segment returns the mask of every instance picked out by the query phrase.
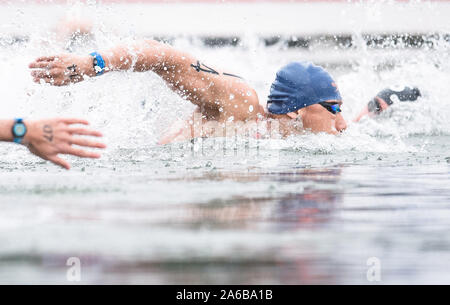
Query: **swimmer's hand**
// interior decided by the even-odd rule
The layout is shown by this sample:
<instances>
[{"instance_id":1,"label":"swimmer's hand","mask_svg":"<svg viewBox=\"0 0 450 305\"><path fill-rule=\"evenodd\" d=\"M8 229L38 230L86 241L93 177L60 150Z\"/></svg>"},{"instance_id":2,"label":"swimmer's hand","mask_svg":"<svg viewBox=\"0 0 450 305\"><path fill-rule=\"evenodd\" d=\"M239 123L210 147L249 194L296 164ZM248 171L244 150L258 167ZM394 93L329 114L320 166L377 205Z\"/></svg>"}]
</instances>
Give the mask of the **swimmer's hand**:
<instances>
[{"instance_id":1,"label":"swimmer's hand","mask_svg":"<svg viewBox=\"0 0 450 305\"><path fill-rule=\"evenodd\" d=\"M70 164L58 156L60 154L71 155L83 158L97 158L101 157L98 153L90 152L71 146L74 145L101 149L106 148L105 144L85 139L77 136L81 135L97 137L102 137L101 133L96 131L72 126L74 124L79 124L88 125L88 121L77 119L51 119L49 120L25 121L28 131L22 143L29 148L30 152L43 159L48 160L66 169L70 169Z\"/></svg>"},{"instance_id":2,"label":"swimmer's hand","mask_svg":"<svg viewBox=\"0 0 450 305\"><path fill-rule=\"evenodd\" d=\"M71 83L76 83L84 80L88 77L92 77L96 75L93 64L94 60L92 56L79 56L71 54L63 54L63 55L43 57L39 57L29 65L34 82L39 83L43 81L52 85L59 86L67 85Z\"/></svg>"}]
</instances>

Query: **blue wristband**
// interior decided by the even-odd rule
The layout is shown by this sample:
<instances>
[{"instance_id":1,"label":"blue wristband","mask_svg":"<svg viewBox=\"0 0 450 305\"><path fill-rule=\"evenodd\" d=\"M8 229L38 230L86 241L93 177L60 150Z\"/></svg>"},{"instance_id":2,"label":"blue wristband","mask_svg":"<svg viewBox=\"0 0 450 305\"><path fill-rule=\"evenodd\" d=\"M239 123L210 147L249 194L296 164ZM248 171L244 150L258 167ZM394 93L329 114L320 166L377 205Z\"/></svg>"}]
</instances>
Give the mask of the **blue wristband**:
<instances>
[{"instance_id":1,"label":"blue wristband","mask_svg":"<svg viewBox=\"0 0 450 305\"><path fill-rule=\"evenodd\" d=\"M105 70L105 62L102 56L97 52L90 53L90 54L93 58L94 56L94 69L97 76L103 74Z\"/></svg>"}]
</instances>

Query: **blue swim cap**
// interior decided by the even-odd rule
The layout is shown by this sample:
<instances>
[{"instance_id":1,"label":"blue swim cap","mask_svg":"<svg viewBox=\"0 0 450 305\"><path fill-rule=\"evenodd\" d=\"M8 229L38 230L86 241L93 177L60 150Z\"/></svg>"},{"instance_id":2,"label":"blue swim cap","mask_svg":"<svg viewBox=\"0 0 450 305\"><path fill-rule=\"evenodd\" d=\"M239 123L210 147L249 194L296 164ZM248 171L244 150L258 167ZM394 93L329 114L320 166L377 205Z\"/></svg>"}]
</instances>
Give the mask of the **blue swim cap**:
<instances>
[{"instance_id":1,"label":"blue swim cap","mask_svg":"<svg viewBox=\"0 0 450 305\"><path fill-rule=\"evenodd\" d=\"M271 87L267 104L269 112L275 114L284 114L295 111L308 106L329 100L342 100L341 96L338 89L331 76L324 69L309 62L293 62L280 69L277 73L276 78Z\"/></svg>"}]
</instances>

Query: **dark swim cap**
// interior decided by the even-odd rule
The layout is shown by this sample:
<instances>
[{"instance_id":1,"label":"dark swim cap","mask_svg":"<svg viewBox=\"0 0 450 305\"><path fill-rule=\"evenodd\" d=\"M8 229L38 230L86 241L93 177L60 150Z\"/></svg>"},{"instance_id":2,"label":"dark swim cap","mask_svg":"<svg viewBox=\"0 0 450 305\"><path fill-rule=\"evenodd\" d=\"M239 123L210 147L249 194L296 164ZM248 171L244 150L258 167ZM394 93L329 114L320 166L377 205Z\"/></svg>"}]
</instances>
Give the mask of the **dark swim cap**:
<instances>
[{"instance_id":1,"label":"dark swim cap","mask_svg":"<svg viewBox=\"0 0 450 305\"><path fill-rule=\"evenodd\" d=\"M284 114L295 111L308 106L329 100L342 100L341 96L338 89L331 76L324 69L309 62L293 62L280 69L277 73L276 78L271 87L267 104L269 112L275 114Z\"/></svg>"},{"instance_id":2,"label":"dark swim cap","mask_svg":"<svg viewBox=\"0 0 450 305\"><path fill-rule=\"evenodd\" d=\"M401 102L410 102L417 101L418 97L422 96L420 90L416 87L411 88L409 87L404 87L403 91L397 91L387 88L379 92L368 104L368 111L375 113L380 113L382 109L377 97L385 101L387 105L391 106L394 103L393 98Z\"/></svg>"}]
</instances>

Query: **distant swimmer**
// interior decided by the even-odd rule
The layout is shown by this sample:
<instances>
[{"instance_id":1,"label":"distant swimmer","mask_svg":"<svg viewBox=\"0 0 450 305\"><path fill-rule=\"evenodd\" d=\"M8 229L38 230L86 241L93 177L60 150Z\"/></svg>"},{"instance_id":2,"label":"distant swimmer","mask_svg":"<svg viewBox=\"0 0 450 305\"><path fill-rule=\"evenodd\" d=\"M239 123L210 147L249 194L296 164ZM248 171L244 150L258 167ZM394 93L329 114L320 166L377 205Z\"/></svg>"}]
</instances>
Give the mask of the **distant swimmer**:
<instances>
[{"instance_id":1,"label":"distant swimmer","mask_svg":"<svg viewBox=\"0 0 450 305\"><path fill-rule=\"evenodd\" d=\"M71 155L83 158L100 158L99 154L93 152L89 152L72 146L74 145L93 148L106 148L104 144L78 137L80 135L86 136L101 137L102 133L72 125L77 124L88 125L88 121L77 119L62 119L30 120L16 119L14 120L0 120L0 141L13 142L24 145L35 155L45 160L48 160L66 169L70 169L70 164L66 161L60 158L58 154Z\"/></svg>"},{"instance_id":2,"label":"distant swimmer","mask_svg":"<svg viewBox=\"0 0 450 305\"><path fill-rule=\"evenodd\" d=\"M394 90L387 88L381 91L374 97L354 120L356 122L360 121L363 117L367 116L375 116L379 114L385 110L396 102L412 102L417 100L421 95L421 93L419 89L415 87L413 88L408 87L404 87L403 90Z\"/></svg>"},{"instance_id":3,"label":"distant swimmer","mask_svg":"<svg viewBox=\"0 0 450 305\"><path fill-rule=\"evenodd\" d=\"M187 53L153 40L147 40L130 46L119 46L103 52L95 52L86 56L67 54L40 57L30 64L31 72L35 82L45 81L50 84L59 86L82 81L87 77L98 76L111 71L130 70L141 72L152 71L159 75L171 89L197 106L193 116L201 117L202 124L209 125L198 130L195 122L192 118L185 121L181 127L163 136L159 142L162 144L199 137L213 137L218 127L237 123L244 124L255 122L269 126L275 121L281 135L286 136L302 133L306 130L334 134L344 130L347 125L341 114L342 99L335 81L326 70L309 62L291 62L279 70L271 87L266 106L262 106L254 89L242 78L234 74L223 72L202 63Z\"/></svg>"}]
</instances>

